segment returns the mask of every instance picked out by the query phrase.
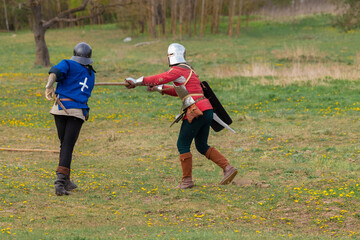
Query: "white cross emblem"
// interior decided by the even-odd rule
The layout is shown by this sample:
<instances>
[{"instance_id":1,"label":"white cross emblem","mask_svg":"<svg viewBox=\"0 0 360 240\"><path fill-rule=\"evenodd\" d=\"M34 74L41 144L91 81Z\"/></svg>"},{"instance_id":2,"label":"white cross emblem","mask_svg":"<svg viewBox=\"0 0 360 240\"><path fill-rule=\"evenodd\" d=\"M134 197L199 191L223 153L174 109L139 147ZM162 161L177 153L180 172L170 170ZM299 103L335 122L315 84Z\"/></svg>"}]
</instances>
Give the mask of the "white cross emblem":
<instances>
[{"instance_id":1,"label":"white cross emblem","mask_svg":"<svg viewBox=\"0 0 360 240\"><path fill-rule=\"evenodd\" d=\"M88 88L87 84L86 86L87 80L87 78L85 78L84 82L81 82L78 84L82 85L81 91L83 92L84 91L84 87Z\"/></svg>"}]
</instances>

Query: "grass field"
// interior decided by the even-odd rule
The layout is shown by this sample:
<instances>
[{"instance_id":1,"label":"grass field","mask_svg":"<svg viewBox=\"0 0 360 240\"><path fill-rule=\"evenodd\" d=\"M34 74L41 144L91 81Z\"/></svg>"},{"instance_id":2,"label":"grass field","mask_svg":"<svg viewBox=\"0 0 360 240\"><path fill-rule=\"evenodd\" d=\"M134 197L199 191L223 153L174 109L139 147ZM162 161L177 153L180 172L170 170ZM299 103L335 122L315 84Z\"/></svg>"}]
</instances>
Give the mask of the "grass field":
<instances>
[{"instance_id":1,"label":"grass field","mask_svg":"<svg viewBox=\"0 0 360 240\"><path fill-rule=\"evenodd\" d=\"M96 87L89 102L91 108L89 121L85 123L76 146L72 167L72 178L79 187L72 195L59 197L54 194L55 171L59 156L53 153L0 151L0 239L272 239L360 239L360 155L359 136L360 110L359 91L360 31L355 31L345 34L332 27L330 16L315 16L286 23L255 21L239 37L227 38L224 34L188 39L164 38L156 42L145 36L135 36L131 42L122 42L127 35L112 25L77 29L49 30L46 35L52 64L71 57L73 48L79 41L87 41L93 48L94 67L97 71L96 82L121 81L126 77L138 77L160 73L168 69L166 56L167 46L172 42L182 43L187 49L187 59L195 68L201 79L208 81L231 116L236 134L227 131L211 132L209 143L219 149L240 172L232 185L217 186L222 177L222 171L193 148L195 188L188 190L175 189L182 175L176 145L179 124L169 127L180 106L178 99L147 92L141 87L131 90L116 86ZM49 68L34 66L34 40L31 32L0 33L0 148L52 149L58 150L59 146L53 117L48 113L52 104L43 97ZM152 42L148 45L134 46L143 42Z\"/></svg>"}]
</instances>

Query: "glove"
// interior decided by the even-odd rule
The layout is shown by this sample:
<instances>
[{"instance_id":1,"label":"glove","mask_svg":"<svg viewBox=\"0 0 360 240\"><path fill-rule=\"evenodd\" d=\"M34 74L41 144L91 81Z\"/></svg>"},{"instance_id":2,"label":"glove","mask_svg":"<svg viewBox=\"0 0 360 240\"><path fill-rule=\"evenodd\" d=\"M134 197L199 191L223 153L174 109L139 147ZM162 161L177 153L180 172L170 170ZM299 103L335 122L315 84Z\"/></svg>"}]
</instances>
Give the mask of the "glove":
<instances>
[{"instance_id":1,"label":"glove","mask_svg":"<svg viewBox=\"0 0 360 240\"><path fill-rule=\"evenodd\" d=\"M152 92L156 91L162 94L163 94L162 89L163 89L163 85L158 85L156 86L149 86L147 87L147 91Z\"/></svg>"},{"instance_id":2,"label":"glove","mask_svg":"<svg viewBox=\"0 0 360 240\"><path fill-rule=\"evenodd\" d=\"M125 87L128 89L131 89L136 87L135 82L136 84L136 80L132 78L127 78L126 77L125 82L129 84Z\"/></svg>"},{"instance_id":3,"label":"glove","mask_svg":"<svg viewBox=\"0 0 360 240\"><path fill-rule=\"evenodd\" d=\"M49 87L51 88L46 88L45 92L45 96L47 100L51 101L53 100L55 96L55 92L54 87Z\"/></svg>"},{"instance_id":4,"label":"glove","mask_svg":"<svg viewBox=\"0 0 360 240\"><path fill-rule=\"evenodd\" d=\"M129 84L126 86L128 89L135 88L137 86L141 86L143 81L143 78L145 77L141 77L137 79L131 78L126 78L125 81L126 82Z\"/></svg>"}]
</instances>

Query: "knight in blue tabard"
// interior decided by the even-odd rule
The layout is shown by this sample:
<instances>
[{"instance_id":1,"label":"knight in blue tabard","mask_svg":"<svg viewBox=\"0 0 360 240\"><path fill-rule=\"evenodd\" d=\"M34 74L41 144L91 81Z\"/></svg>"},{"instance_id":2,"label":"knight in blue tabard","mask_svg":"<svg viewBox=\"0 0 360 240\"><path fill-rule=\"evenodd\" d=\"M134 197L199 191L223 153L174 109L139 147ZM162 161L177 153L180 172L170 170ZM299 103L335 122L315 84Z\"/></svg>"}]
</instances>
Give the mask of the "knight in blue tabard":
<instances>
[{"instance_id":1,"label":"knight in blue tabard","mask_svg":"<svg viewBox=\"0 0 360 240\"><path fill-rule=\"evenodd\" d=\"M45 97L50 101L56 100L50 112L54 117L58 135L60 142L60 150L59 163L56 172L57 178L55 181L55 193L58 195L69 195L69 192L78 187L70 179L70 173L73 149L77 140L83 123L88 117L89 112L88 101L95 83L95 71L92 66L93 60L91 59L92 49L87 43L81 42L76 45L74 49L74 53L70 60L63 60L49 70L49 76L45 92ZM57 82L56 91L54 88L55 81Z\"/></svg>"}]
</instances>

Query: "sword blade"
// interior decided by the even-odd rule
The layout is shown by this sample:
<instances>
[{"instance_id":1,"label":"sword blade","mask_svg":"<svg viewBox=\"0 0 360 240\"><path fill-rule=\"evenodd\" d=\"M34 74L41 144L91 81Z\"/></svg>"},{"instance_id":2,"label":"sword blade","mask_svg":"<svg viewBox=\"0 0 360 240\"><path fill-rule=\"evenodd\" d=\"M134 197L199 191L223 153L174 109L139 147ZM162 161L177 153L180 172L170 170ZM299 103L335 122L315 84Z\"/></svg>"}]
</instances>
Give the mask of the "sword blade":
<instances>
[{"instance_id":1,"label":"sword blade","mask_svg":"<svg viewBox=\"0 0 360 240\"><path fill-rule=\"evenodd\" d=\"M184 117L185 113L184 111L183 113L179 114L175 117L175 119L171 125L170 126L170 127L174 125L176 123L177 123Z\"/></svg>"},{"instance_id":2,"label":"sword blade","mask_svg":"<svg viewBox=\"0 0 360 240\"><path fill-rule=\"evenodd\" d=\"M125 86L130 85L126 82L98 82L94 84L97 86L106 85L110 85L110 86L114 85L118 85Z\"/></svg>"},{"instance_id":3,"label":"sword blade","mask_svg":"<svg viewBox=\"0 0 360 240\"><path fill-rule=\"evenodd\" d=\"M236 133L233 129L228 126L230 125L228 125L220 119L216 113L213 113L213 120L214 120L222 126L229 130L230 131L234 133Z\"/></svg>"}]
</instances>

